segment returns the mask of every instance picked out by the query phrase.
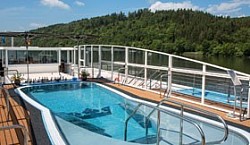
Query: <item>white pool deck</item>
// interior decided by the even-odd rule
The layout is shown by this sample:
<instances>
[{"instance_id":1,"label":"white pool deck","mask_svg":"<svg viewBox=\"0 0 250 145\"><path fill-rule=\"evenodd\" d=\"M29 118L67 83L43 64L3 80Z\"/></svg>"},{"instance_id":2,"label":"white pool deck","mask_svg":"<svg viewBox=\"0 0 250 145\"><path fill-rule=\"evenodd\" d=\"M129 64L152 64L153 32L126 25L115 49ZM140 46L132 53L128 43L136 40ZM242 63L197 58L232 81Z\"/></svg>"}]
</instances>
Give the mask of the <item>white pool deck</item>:
<instances>
[{"instance_id":1,"label":"white pool deck","mask_svg":"<svg viewBox=\"0 0 250 145\"><path fill-rule=\"evenodd\" d=\"M51 79L53 80L61 78L61 79L66 80L64 79L71 80L72 80L72 78L76 77L65 73L60 73L60 74L57 72L53 72L51 73L33 73L29 74L29 80L34 80L38 81L36 80L46 79L51 80ZM7 75L9 76L5 78L5 83L13 83L13 81L11 79L12 75ZM22 83L26 82L24 81L27 80L28 76L27 74L22 74L22 79L23 77Z\"/></svg>"}]
</instances>

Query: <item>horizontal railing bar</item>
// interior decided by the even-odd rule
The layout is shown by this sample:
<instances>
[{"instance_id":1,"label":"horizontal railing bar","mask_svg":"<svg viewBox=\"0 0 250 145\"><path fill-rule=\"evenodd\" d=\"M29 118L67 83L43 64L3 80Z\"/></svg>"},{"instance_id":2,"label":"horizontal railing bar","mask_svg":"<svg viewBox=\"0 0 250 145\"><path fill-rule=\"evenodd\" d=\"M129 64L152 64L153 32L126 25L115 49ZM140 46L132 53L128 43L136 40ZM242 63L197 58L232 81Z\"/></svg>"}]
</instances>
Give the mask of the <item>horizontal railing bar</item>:
<instances>
[{"instance_id":1,"label":"horizontal railing bar","mask_svg":"<svg viewBox=\"0 0 250 145\"><path fill-rule=\"evenodd\" d=\"M19 125L15 124L17 125L5 126L0 127L0 130L17 129L21 129L23 131L24 137L24 145L28 145L28 132L27 130L24 126L20 125Z\"/></svg>"}]
</instances>

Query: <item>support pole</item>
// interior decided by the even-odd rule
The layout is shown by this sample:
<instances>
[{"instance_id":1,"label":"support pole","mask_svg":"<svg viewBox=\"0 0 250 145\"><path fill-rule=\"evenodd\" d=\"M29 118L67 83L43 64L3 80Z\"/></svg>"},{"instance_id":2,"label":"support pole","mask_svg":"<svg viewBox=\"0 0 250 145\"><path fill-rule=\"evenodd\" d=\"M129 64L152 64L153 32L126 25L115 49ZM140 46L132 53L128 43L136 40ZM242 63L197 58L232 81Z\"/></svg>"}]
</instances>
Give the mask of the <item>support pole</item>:
<instances>
[{"instance_id":1,"label":"support pole","mask_svg":"<svg viewBox=\"0 0 250 145\"><path fill-rule=\"evenodd\" d=\"M145 51L145 60L144 73L144 84L148 83L147 82L147 65L148 55L148 51ZM147 89L147 85L144 85L144 89Z\"/></svg>"},{"instance_id":2,"label":"support pole","mask_svg":"<svg viewBox=\"0 0 250 145\"><path fill-rule=\"evenodd\" d=\"M81 58L81 48L78 44L78 79L81 73L81 60L80 62Z\"/></svg>"},{"instance_id":3,"label":"support pole","mask_svg":"<svg viewBox=\"0 0 250 145\"><path fill-rule=\"evenodd\" d=\"M58 65L59 67L58 72L61 80L61 67L62 69L61 62L61 50L60 48L57 52L58 56L57 58L58 60Z\"/></svg>"},{"instance_id":4,"label":"support pole","mask_svg":"<svg viewBox=\"0 0 250 145\"><path fill-rule=\"evenodd\" d=\"M125 50L125 81L127 79L128 75L128 47L126 47Z\"/></svg>"},{"instance_id":5,"label":"support pole","mask_svg":"<svg viewBox=\"0 0 250 145\"><path fill-rule=\"evenodd\" d=\"M70 51L69 50L65 51L67 52L67 59L66 63L69 64L70 62Z\"/></svg>"},{"instance_id":6,"label":"support pole","mask_svg":"<svg viewBox=\"0 0 250 145\"><path fill-rule=\"evenodd\" d=\"M205 76L206 70L206 66L207 65L203 64L202 71L203 71L202 76L202 92L201 96L202 94L201 99L201 103L204 104L205 102L205 95L206 87L205 89L206 79L206 74Z\"/></svg>"},{"instance_id":7,"label":"support pole","mask_svg":"<svg viewBox=\"0 0 250 145\"><path fill-rule=\"evenodd\" d=\"M250 118L250 79L249 77L249 81L248 94L248 103L247 110L247 114L246 118Z\"/></svg>"},{"instance_id":8,"label":"support pole","mask_svg":"<svg viewBox=\"0 0 250 145\"><path fill-rule=\"evenodd\" d=\"M101 71L102 61L102 57L101 46L100 44L98 48L99 62L99 67L98 65L99 71L97 78L98 76L98 78L101 77Z\"/></svg>"},{"instance_id":9,"label":"support pole","mask_svg":"<svg viewBox=\"0 0 250 145\"><path fill-rule=\"evenodd\" d=\"M114 73L113 74L114 71L114 48L115 47L111 46L111 80L114 80L114 75L113 77Z\"/></svg>"},{"instance_id":10,"label":"support pole","mask_svg":"<svg viewBox=\"0 0 250 145\"><path fill-rule=\"evenodd\" d=\"M91 66L92 74L92 78L94 78L94 74L93 61L93 45L91 45Z\"/></svg>"},{"instance_id":11,"label":"support pole","mask_svg":"<svg viewBox=\"0 0 250 145\"><path fill-rule=\"evenodd\" d=\"M172 68L173 66L172 55L169 55L169 59L168 70L168 86L169 98L171 95L172 91L171 87L172 89Z\"/></svg>"},{"instance_id":12,"label":"support pole","mask_svg":"<svg viewBox=\"0 0 250 145\"><path fill-rule=\"evenodd\" d=\"M25 38L26 52L26 57L27 71L27 84L29 84L29 53L28 49L29 41L29 37L28 33L25 34Z\"/></svg>"},{"instance_id":13,"label":"support pole","mask_svg":"<svg viewBox=\"0 0 250 145\"><path fill-rule=\"evenodd\" d=\"M84 62L83 66L86 67L87 62L86 61L86 45L84 45L84 51L83 56Z\"/></svg>"},{"instance_id":14,"label":"support pole","mask_svg":"<svg viewBox=\"0 0 250 145\"><path fill-rule=\"evenodd\" d=\"M157 140L156 145L159 145L160 143L160 135L161 137L160 132L161 134L160 129L160 125L161 121L160 120L161 118L160 114L161 116L160 111L159 109L157 112Z\"/></svg>"}]
</instances>

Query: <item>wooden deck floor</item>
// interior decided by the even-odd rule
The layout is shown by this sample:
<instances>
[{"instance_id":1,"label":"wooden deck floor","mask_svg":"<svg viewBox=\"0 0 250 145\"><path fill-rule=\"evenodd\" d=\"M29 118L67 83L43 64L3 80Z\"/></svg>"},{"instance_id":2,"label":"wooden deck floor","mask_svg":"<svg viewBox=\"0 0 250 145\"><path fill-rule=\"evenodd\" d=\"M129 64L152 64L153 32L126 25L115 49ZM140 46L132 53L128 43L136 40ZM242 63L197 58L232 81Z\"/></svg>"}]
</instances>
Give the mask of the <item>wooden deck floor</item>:
<instances>
[{"instance_id":1,"label":"wooden deck floor","mask_svg":"<svg viewBox=\"0 0 250 145\"><path fill-rule=\"evenodd\" d=\"M6 104L6 100L3 92L1 90L0 97L0 127L6 126L10 126L16 124L24 126L27 129L28 133L28 144L31 145L31 140L29 128L27 120L28 118L26 114L26 110L21 106L11 97L9 98L10 102L10 114L8 119L8 113ZM8 129L6 130L0 130L0 144L3 145L23 145L24 143L24 134L22 130L18 129ZM6 89L8 89L12 88L12 85L8 85L10 86L5 86Z\"/></svg>"}]
</instances>

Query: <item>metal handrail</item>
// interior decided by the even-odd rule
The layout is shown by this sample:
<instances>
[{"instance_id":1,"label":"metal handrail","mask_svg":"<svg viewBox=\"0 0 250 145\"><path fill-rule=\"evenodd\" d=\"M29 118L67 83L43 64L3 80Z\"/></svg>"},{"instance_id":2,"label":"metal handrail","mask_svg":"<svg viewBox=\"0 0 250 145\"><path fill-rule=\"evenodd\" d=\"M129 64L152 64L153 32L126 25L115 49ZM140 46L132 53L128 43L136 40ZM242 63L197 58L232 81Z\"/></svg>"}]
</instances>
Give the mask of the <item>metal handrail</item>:
<instances>
[{"instance_id":1,"label":"metal handrail","mask_svg":"<svg viewBox=\"0 0 250 145\"><path fill-rule=\"evenodd\" d=\"M161 112L163 112L170 115L178 118L182 120L184 120L189 123L195 126L199 132L201 136L201 144L204 145L206 144L205 139L205 135L202 129L197 123L192 120L188 118L186 118L183 116L181 116L179 115L168 111L156 106L144 103L139 103L132 113L130 115L125 121L124 136L124 141L128 140L127 139L127 128L128 122L132 117L138 110L142 105L147 106L151 108L155 109ZM159 126L158 124L157 129L157 145L159 145L159 138L160 136L158 131L159 131L160 124ZM159 123L159 119L160 119L158 116L157 120L158 118L157 122Z\"/></svg>"},{"instance_id":2,"label":"metal handrail","mask_svg":"<svg viewBox=\"0 0 250 145\"><path fill-rule=\"evenodd\" d=\"M13 71L16 72L17 75L19 75L19 71L18 70L10 70L7 68L7 70L0 70L0 72L4 72L4 73L7 72L7 77L8 77L8 72L10 72ZM5 77L4 77L4 83L5 83ZM4 75L5 76L5 75Z\"/></svg>"},{"instance_id":3,"label":"metal handrail","mask_svg":"<svg viewBox=\"0 0 250 145\"><path fill-rule=\"evenodd\" d=\"M155 81L151 86L151 82L149 83L150 85L150 87L155 85L158 81ZM159 70L160 73L154 77L157 79L161 74L161 72ZM153 77L149 78L150 79ZM147 85L148 87L148 84Z\"/></svg>"},{"instance_id":4,"label":"metal handrail","mask_svg":"<svg viewBox=\"0 0 250 145\"><path fill-rule=\"evenodd\" d=\"M120 68L118 70L118 84L120 84L120 71L122 70L126 70L126 68L124 67Z\"/></svg>"},{"instance_id":5,"label":"metal handrail","mask_svg":"<svg viewBox=\"0 0 250 145\"><path fill-rule=\"evenodd\" d=\"M125 121L125 125L124 134L124 141L127 141L127 128L128 122L133 116L135 114L142 104L143 103L139 103L132 113L130 115Z\"/></svg>"},{"instance_id":6,"label":"metal handrail","mask_svg":"<svg viewBox=\"0 0 250 145\"><path fill-rule=\"evenodd\" d=\"M240 111L239 120L242 121L242 107L243 109L242 104L243 100L242 99L243 95L242 95L245 88L250 89L250 86L243 86L242 84L241 88L240 97ZM243 115L243 120L244 118L244 113ZM235 98L236 100L236 95Z\"/></svg>"},{"instance_id":7,"label":"metal handrail","mask_svg":"<svg viewBox=\"0 0 250 145\"><path fill-rule=\"evenodd\" d=\"M163 77L166 77L167 76L168 78L169 74L162 74L160 78L160 99L161 97L161 93L162 85L162 81ZM166 93L168 88L164 91L163 97L164 97Z\"/></svg>"},{"instance_id":8,"label":"metal handrail","mask_svg":"<svg viewBox=\"0 0 250 145\"><path fill-rule=\"evenodd\" d=\"M21 129L23 131L24 137L24 143L22 144L27 145L28 145L28 132L27 130L24 126L20 125L19 125L15 124L17 125L5 126L0 127L0 130L15 129Z\"/></svg>"},{"instance_id":9,"label":"metal handrail","mask_svg":"<svg viewBox=\"0 0 250 145\"><path fill-rule=\"evenodd\" d=\"M172 103L178 105L180 105L182 109L181 110L181 114L183 114L184 110L183 108L185 107L199 112L210 116L212 117L216 117L222 122L224 129L224 134L223 138L217 141L215 141L207 143L205 144L219 144L225 142L228 136L229 130L227 125L224 119L220 116L214 113L212 113L203 109L198 108L188 105L175 101L167 99L169 98L163 98L165 99L164 101Z\"/></svg>"},{"instance_id":10,"label":"metal handrail","mask_svg":"<svg viewBox=\"0 0 250 145\"><path fill-rule=\"evenodd\" d=\"M145 126L146 130L146 137L148 134L148 125L150 116L157 110L155 109L154 109L147 115L146 120ZM156 107L159 107L165 100L165 99L164 97L157 105ZM168 98L168 96L170 92L171 91L167 91L167 97L166 98ZM166 88L166 90L167 90L167 89Z\"/></svg>"},{"instance_id":11,"label":"metal handrail","mask_svg":"<svg viewBox=\"0 0 250 145\"><path fill-rule=\"evenodd\" d=\"M158 72L160 72L160 70L156 70L154 73L149 76L149 80L150 79ZM142 84L139 84L139 86L143 86L144 82L143 80ZM146 86L148 86L148 83L146 83Z\"/></svg>"},{"instance_id":12,"label":"metal handrail","mask_svg":"<svg viewBox=\"0 0 250 145\"><path fill-rule=\"evenodd\" d=\"M127 83L130 84L137 76L136 75ZM144 68L140 70L138 74L142 73L144 70ZM134 82L133 86L135 84ZM136 72L136 74L137 74L137 73Z\"/></svg>"}]
</instances>

